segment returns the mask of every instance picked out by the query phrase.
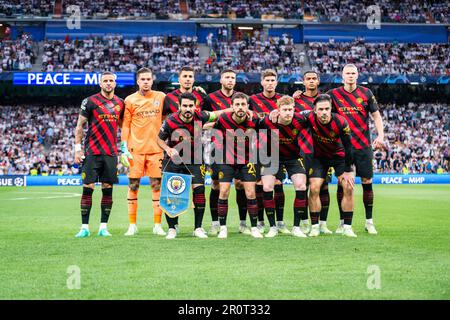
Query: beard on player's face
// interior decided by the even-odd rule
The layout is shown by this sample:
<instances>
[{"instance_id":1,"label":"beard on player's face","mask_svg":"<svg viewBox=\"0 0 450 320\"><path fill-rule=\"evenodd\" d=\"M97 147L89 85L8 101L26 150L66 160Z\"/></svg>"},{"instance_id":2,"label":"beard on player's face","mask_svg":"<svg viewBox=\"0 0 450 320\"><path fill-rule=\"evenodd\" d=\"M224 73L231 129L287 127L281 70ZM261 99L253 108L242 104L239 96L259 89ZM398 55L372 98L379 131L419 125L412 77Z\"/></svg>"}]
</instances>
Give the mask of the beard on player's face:
<instances>
[{"instance_id":1,"label":"beard on player's face","mask_svg":"<svg viewBox=\"0 0 450 320\"><path fill-rule=\"evenodd\" d=\"M229 90L233 90L235 85L234 83L227 83L224 85L225 89Z\"/></svg>"},{"instance_id":2,"label":"beard on player's face","mask_svg":"<svg viewBox=\"0 0 450 320\"><path fill-rule=\"evenodd\" d=\"M240 118L242 118L246 116L246 111L243 109L239 109L236 111L236 115Z\"/></svg>"},{"instance_id":3,"label":"beard on player's face","mask_svg":"<svg viewBox=\"0 0 450 320\"><path fill-rule=\"evenodd\" d=\"M193 110L186 108L184 109L182 109L181 112L182 116L188 119L192 118L193 116Z\"/></svg>"}]
</instances>

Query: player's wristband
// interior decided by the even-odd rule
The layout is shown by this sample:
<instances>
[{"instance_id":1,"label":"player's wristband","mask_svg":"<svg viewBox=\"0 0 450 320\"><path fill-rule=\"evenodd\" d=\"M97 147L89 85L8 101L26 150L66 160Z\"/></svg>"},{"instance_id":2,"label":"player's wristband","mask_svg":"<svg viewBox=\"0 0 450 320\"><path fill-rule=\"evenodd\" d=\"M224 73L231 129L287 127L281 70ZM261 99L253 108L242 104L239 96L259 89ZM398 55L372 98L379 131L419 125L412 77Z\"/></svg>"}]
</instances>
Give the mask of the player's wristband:
<instances>
[{"instance_id":1,"label":"player's wristband","mask_svg":"<svg viewBox=\"0 0 450 320\"><path fill-rule=\"evenodd\" d=\"M82 151L82 147L81 144L75 144L74 149L75 147L75 152L77 152Z\"/></svg>"}]
</instances>

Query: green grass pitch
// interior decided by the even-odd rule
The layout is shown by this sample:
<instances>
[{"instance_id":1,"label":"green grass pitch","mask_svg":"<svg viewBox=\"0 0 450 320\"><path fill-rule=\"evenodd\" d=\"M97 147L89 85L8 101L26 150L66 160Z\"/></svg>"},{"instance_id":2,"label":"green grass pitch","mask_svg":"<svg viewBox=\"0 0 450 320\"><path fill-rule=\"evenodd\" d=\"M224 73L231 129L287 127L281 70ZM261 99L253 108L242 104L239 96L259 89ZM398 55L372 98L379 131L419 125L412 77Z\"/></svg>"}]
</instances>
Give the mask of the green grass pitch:
<instances>
[{"instance_id":1,"label":"green grass pitch","mask_svg":"<svg viewBox=\"0 0 450 320\"><path fill-rule=\"evenodd\" d=\"M123 236L128 226L126 194L126 187L115 187L114 204L109 226L113 238L99 238L96 234L100 218L100 189L95 190L91 215L91 238L79 239L74 237L80 226L79 204L81 187L36 187L0 189L0 248L1 252L0 275L0 299L450 299L450 185L376 185L374 218L379 234L371 237L364 232L364 214L360 185L356 186L354 229L359 238L352 239L333 234L316 238L299 239L288 235L281 235L272 239L256 239L237 233L238 216L234 193L230 195L229 239L197 239L192 237L192 213L180 217L181 235L172 241L151 234L152 218L149 186L141 186L138 216L139 235L131 238ZM328 221L330 229L335 230L338 220L335 193L335 186L331 186L331 207ZM292 187L285 187L286 197L285 221L292 227ZM77 266L80 271L80 289L69 289L67 284L74 279L70 266ZM373 283L374 276L380 279L378 288L369 288L367 284ZM205 230L209 229L210 217L208 209L204 221Z\"/></svg>"}]
</instances>

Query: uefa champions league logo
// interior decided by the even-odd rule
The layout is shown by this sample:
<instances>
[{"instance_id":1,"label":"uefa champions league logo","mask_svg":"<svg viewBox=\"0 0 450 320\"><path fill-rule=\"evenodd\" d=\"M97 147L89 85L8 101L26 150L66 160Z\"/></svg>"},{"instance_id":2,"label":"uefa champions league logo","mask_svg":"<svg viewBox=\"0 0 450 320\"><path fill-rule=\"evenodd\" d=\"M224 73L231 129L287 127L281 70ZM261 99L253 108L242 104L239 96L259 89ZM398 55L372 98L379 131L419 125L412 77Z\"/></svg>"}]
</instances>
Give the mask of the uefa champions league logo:
<instances>
[{"instance_id":1,"label":"uefa champions league logo","mask_svg":"<svg viewBox=\"0 0 450 320\"><path fill-rule=\"evenodd\" d=\"M24 179L22 178L18 178L20 177L14 179L14 184L15 186L19 186L19 187L24 185Z\"/></svg>"},{"instance_id":2,"label":"uefa champions league logo","mask_svg":"<svg viewBox=\"0 0 450 320\"><path fill-rule=\"evenodd\" d=\"M167 187L169 191L173 194L177 195L182 193L185 189L186 187L186 183L184 179L180 176L173 176L168 180L167 185Z\"/></svg>"}]
</instances>

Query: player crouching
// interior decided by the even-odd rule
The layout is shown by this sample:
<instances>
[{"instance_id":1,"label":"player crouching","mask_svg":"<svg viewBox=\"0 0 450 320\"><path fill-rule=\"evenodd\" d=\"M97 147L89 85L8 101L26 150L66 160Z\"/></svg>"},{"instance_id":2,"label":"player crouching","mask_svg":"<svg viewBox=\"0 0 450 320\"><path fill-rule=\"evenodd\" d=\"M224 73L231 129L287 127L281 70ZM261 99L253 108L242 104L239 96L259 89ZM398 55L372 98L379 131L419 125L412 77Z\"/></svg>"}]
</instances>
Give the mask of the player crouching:
<instances>
[{"instance_id":1,"label":"player crouching","mask_svg":"<svg viewBox=\"0 0 450 320\"><path fill-rule=\"evenodd\" d=\"M195 155L202 155L202 147L201 140L198 144L200 150L195 150L195 136L194 134L196 122L201 131L204 123L215 121L217 116L212 112L202 111L196 110L196 97L191 93L182 93L179 97L179 111L168 116L163 123L158 138L158 144L165 152L165 158L163 162L163 172L169 172L187 174L193 175L192 186L193 191L194 213L195 213L194 222L195 226L193 236L200 238L209 238L202 227L202 223L205 209L205 188L204 183L205 167L202 163L196 164ZM178 217L169 217L166 213L166 217L169 228L166 239L173 239L178 235L175 227L178 223ZM190 156L185 154L181 150L180 154L175 148L178 144L185 143L190 140ZM180 164L180 159L183 160Z\"/></svg>"}]
</instances>

